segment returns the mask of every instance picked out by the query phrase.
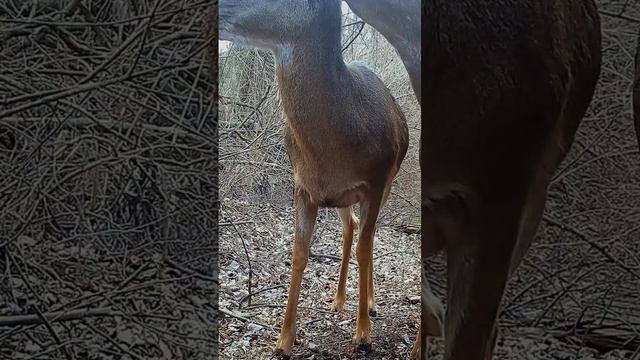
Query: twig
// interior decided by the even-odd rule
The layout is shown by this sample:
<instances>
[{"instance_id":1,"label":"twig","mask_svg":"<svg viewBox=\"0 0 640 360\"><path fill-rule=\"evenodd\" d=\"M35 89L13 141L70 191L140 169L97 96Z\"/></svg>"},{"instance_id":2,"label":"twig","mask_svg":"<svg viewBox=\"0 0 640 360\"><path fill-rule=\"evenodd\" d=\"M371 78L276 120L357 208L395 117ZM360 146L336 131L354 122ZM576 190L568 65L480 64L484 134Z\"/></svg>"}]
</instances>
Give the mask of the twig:
<instances>
[{"instance_id":1,"label":"twig","mask_svg":"<svg viewBox=\"0 0 640 360\"><path fill-rule=\"evenodd\" d=\"M279 288L281 288L285 289L284 285L280 284L276 285L275 285L264 288L259 290L254 293L253 294L253 295L257 295L263 292ZM239 302L239 308L241 308L241 304L249 298L249 295L245 295Z\"/></svg>"},{"instance_id":2,"label":"twig","mask_svg":"<svg viewBox=\"0 0 640 360\"><path fill-rule=\"evenodd\" d=\"M248 298L247 303L248 301L248 306L251 306L252 292L252 266L249 254L244 238L241 233L233 222L234 221L228 220L240 238L242 243L248 264L248 271L249 269L248 278Z\"/></svg>"},{"instance_id":3,"label":"twig","mask_svg":"<svg viewBox=\"0 0 640 360\"><path fill-rule=\"evenodd\" d=\"M531 326L535 328L548 312L562 297L564 295L583 278L594 273L602 268L604 264L599 264L593 268L574 278L568 285L558 292L552 301L548 303L544 310L541 312L533 322Z\"/></svg>"},{"instance_id":4,"label":"twig","mask_svg":"<svg viewBox=\"0 0 640 360\"><path fill-rule=\"evenodd\" d=\"M109 308L101 308L99 309L84 309L65 311L61 311L38 314L18 315L0 316L0 326L6 326L8 327L20 325L26 325L41 324L45 322L45 319L51 323L55 322L75 320L82 319L88 317L107 316L111 316L115 315Z\"/></svg>"},{"instance_id":5,"label":"twig","mask_svg":"<svg viewBox=\"0 0 640 360\"><path fill-rule=\"evenodd\" d=\"M567 224L563 224L556 221L545 215L543 219L550 224L567 230L575 235L605 256L609 261L617 265L624 270L634 277L640 280L640 275L636 274L635 269L629 267L613 256L603 247L591 240L585 235L581 232L571 226Z\"/></svg>"},{"instance_id":6,"label":"twig","mask_svg":"<svg viewBox=\"0 0 640 360\"><path fill-rule=\"evenodd\" d=\"M205 275L198 271L185 267L166 257L165 256L164 260L167 264L176 269L201 279L201 280L210 281L216 283L217 283L217 279L213 278L215 277Z\"/></svg>"},{"instance_id":7,"label":"twig","mask_svg":"<svg viewBox=\"0 0 640 360\"><path fill-rule=\"evenodd\" d=\"M220 307L218 310L219 312L231 317L241 320L245 322L248 322L256 324L266 328L271 328L275 329L279 331L281 329L279 326L275 325L268 325L255 320L244 317L245 316L238 315L227 309Z\"/></svg>"},{"instance_id":8,"label":"twig","mask_svg":"<svg viewBox=\"0 0 640 360\"><path fill-rule=\"evenodd\" d=\"M45 317L36 304L33 304L33 308L36 313L35 315L45 326L55 341L58 345L62 345L62 342L56 331L53 328L48 318ZM12 254L8 251L9 255L10 262L14 264L16 269L17 269L22 280L32 294L36 295L37 294L22 270L15 260ZM64 353L67 360L73 360L73 356L69 350L66 346L62 346L63 353Z\"/></svg>"},{"instance_id":9,"label":"twig","mask_svg":"<svg viewBox=\"0 0 640 360\"><path fill-rule=\"evenodd\" d=\"M83 323L88 327L95 333L100 336L123 352L138 360L143 360L145 359L135 353L124 347L107 334L101 331L94 326L90 323L86 321Z\"/></svg>"},{"instance_id":10,"label":"twig","mask_svg":"<svg viewBox=\"0 0 640 360\"><path fill-rule=\"evenodd\" d=\"M622 13L615 13L603 10L599 10L599 13L606 16L617 18L636 23L640 23L640 19L621 14Z\"/></svg>"},{"instance_id":11,"label":"twig","mask_svg":"<svg viewBox=\"0 0 640 360\"><path fill-rule=\"evenodd\" d=\"M357 21L348 25L354 25L359 24L360 26L357 33L350 40L342 49L341 52L344 52L358 37L361 33L363 29L365 24L364 21Z\"/></svg>"}]
</instances>

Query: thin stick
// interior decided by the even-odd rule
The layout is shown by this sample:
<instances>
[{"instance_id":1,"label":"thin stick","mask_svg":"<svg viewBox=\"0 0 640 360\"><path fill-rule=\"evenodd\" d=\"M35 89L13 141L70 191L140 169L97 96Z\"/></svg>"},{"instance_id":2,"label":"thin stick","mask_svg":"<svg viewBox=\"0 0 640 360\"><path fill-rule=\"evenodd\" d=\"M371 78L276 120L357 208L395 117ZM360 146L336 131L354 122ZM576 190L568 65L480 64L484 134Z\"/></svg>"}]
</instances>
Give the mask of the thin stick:
<instances>
[{"instance_id":1,"label":"thin stick","mask_svg":"<svg viewBox=\"0 0 640 360\"><path fill-rule=\"evenodd\" d=\"M18 315L0 316L0 327L5 326L9 327L21 325L27 325L42 324L44 323L43 318L44 318L51 323L56 322L82 319L87 317L108 316L113 316L114 312L107 308L101 308L97 309L83 309L67 311L61 311L38 314Z\"/></svg>"}]
</instances>

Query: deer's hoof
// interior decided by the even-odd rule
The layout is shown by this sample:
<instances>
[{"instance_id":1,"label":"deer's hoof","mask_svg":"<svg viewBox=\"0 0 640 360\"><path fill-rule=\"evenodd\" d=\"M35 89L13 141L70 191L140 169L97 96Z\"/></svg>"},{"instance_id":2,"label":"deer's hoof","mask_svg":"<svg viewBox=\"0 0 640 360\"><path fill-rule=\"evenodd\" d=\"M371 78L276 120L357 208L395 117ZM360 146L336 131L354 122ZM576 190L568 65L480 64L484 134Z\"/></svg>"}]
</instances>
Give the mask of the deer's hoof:
<instances>
[{"instance_id":1,"label":"deer's hoof","mask_svg":"<svg viewBox=\"0 0 640 360\"><path fill-rule=\"evenodd\" d=\"M293 337L283 336L281 335L278 339L274 350L274 354L277 358L284 359L290 359L292 352L292 348L295 341Z\"/></svg>"},{"instance_id":2,"label":"deer's hoof","mask_svg":"<svg viewBox=\"0 0 640 360\"><path fill-rule=\"evenodd\" d=\"M288 360L291 358L291 354L287 355L283 349L279 349L277 347L274 351L274 354L277 359L283 359Z\"/></svg>"},{"instance_id":3,"label":"deer's hoof","mask_svg":"<svg viewBox=\"0 0 640 360\"><path fill-rule=\"evenodd\" d=\"M344 298L340 299L341 298L336 297L332 303L331 306L331 311L338 312L340 312L344 310L345 299Z\"/></svg>"},{"instance_id":4,"label":"deer's hoof","mask_svg":"<svg viewBox=\"0 0 640 360\"><path fill-rule=\"evenodd\" d=\"M356 352L368 354L372 352L372 344L370 343L359 343L361 344L356 344L356 346L355 348Z\"/></svg>"}]
</instances>

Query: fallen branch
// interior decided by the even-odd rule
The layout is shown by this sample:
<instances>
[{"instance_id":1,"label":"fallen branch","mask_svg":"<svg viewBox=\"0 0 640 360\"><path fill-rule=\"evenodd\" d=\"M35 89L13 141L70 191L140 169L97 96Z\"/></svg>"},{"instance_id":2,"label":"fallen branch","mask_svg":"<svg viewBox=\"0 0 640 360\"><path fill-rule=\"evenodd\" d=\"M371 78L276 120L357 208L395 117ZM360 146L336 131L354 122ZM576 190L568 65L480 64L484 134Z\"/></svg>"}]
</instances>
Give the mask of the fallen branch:
<instances>
[{"instance_id":1,"label":"fallen branch","mask_svg":"<svg viewBox=\"0 0 640 360\"><path fill-rule=\"evenodd\" d=\"M82 319L87 317L106 316L112 316L116 314L109 309L103 308L98 309L83 309L77 310L42 313L42 316L50 322L54 322L74 320ZM12 326L25 325L42 324L43 322L42 318L37 314L29 314L27 315L0 316L0 327L5 326L9 327Z\"/></svg>"},{"instance_id":2,"label":"fallen branch","mask_svg":"<svg viewBox=\"0 0 640 360\"><path fill-rule=\"evenodd\" d=\"M170 126L158 126L150 124L140 123L135 124L127 121L101 120L93 120L86 118L68 118L63 123L63 127L80 128L98 125L108 129L122 129L145 130L166 135L173 135L190 139L200 139L200 137L196 137L192 134L184 131L176 127ZM3 122L16 125L34 123L42 123L45 121L40 117L8 117L3 119Z\"/></svg>"},{"instance_id":3,"label":"fallen branch","mask_svg":"<svg viewBox=\"0 0 640 360\"><path fill-rule=\"evenodd\" d=\"M223 308L219 308L218 311L221 313L236 319L246 322L253 323L257 325L259 325L265 328L272 328L277 330L280 331L280 327L276 325L268 325L252 319L247 318L243 316L236 314L233 312L227 309Z\"/></svg>"}]
</instances>

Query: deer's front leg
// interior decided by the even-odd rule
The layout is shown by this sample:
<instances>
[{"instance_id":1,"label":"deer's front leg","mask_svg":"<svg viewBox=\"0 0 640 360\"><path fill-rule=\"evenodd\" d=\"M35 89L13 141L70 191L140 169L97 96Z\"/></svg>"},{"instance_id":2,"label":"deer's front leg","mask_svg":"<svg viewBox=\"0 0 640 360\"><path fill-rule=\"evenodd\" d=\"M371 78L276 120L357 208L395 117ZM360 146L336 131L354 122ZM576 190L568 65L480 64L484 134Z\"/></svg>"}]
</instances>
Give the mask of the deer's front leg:
<instances>
[{"instance_id":1,"label":"deer's front leg","mask_svg":"<svg viewBox=\"0 0 640 360\"><path fill-rule=\"evenodd\" d=\"M359 268L359 301L356 325L356 333L354 337L354 342L358 350L371 351L371 346L369 308L369 300L371 300L369 293L371 285L370 281L372 274L372 260L373 242L377 218L380 208L383 195L383 189L377 190L372 188L361 203L361 224L359 238L356 251Z\"/></svg>"},{"instance_id":2,"label":"deer's front leg","mask_svg":"<svg viewBox=\"0 0 640 360\"><path fill-rule=\"evenodd\" d=\"M297 309L303 272L308 263L310 243L316 221L318 206L310 202L308 194L299 188L295 192L294 198L295 214L295 230L292 259L292 270L286 310L281 332L276 344L275 352L286 357L292 356L292 348L295 341Z\"/></svg>"}]
</instances>

